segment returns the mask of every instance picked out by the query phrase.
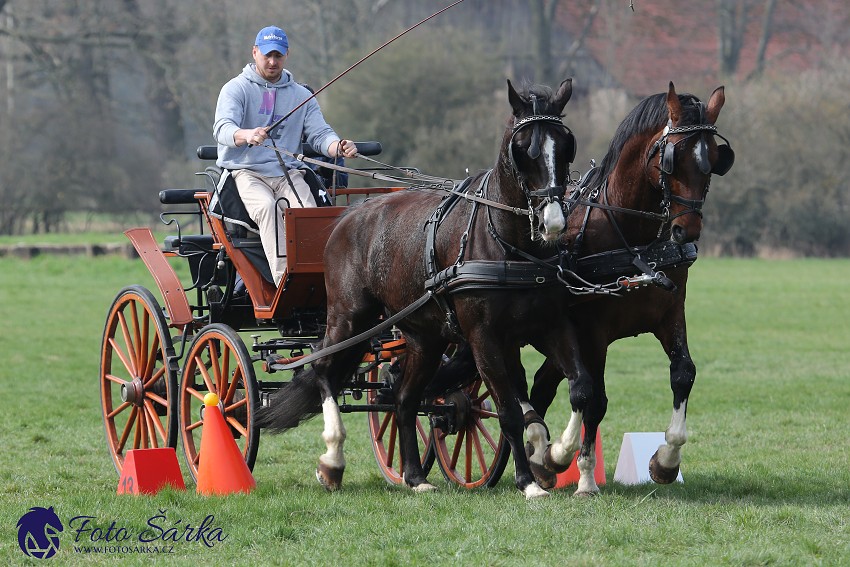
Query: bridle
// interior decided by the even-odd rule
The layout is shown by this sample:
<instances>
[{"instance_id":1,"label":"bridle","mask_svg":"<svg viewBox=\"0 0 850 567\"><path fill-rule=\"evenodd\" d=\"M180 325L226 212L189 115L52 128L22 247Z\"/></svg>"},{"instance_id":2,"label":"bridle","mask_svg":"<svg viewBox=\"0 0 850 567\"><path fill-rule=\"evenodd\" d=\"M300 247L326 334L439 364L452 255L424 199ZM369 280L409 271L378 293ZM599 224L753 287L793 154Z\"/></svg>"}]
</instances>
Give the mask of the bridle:
<instances>
[{"instance_id":1,"label":"bridle","mask_svg":"<svg viewBox=\"0 0 850 567\"><path fill-rule=\"evenodd\" d=\"M519 132L528 127L533 127L532 139L527 152L529 159L536 160L540 155L541 125L546 124L561 127L572 141L572 155L568 157L568 164L572 163L575 158L576 148L575 138L572 132L563 122L560 116L539 114L537 95L530 95L532 103L532 115L516 120L508 144L508 153L511 170L528 202L529 210L533 209L531 198L538 198L543 199L536 209L540 210L553 202L557 202L562 206L567 186L570 182L568 165L567 172L563 185L554 185L543 189L533 190L529 188L526 176L518 167L514 153L514 140Z\"/></svg>"},{"instance_id":2,"label":"bridle","mask_svg":"<svg viewBox=\"0 0 850 567\"><path fill-rule=\"evenodd\" d=\"M714 172L707 155L707 144L702 134L708 132L723 139L728 144L724 147L734 160L734 154L730 148L728 139L718 133L715 125L704 123L672 127L672 123L669 119L660 138L651 146L647 155L644 170L652 185L651 177L649 173L650 163L654 155L658 155L659 184L662 195L661 207L664 218L664 224L671 222L678 217L693 213L703 218L702 210L709 188L711 178L710 174ZM675 147L696 135L700 135L695 151L697 165L702 173L709 176L703 189L702 198L698 199L686 199L672 193L670 178L675 168ZM677 203L683 206L684 210L671 217L670 212L671 203ZM674 142L669 140L669 136L676 134L685 134L682 138Z\"/></svg>"}]
</instances>

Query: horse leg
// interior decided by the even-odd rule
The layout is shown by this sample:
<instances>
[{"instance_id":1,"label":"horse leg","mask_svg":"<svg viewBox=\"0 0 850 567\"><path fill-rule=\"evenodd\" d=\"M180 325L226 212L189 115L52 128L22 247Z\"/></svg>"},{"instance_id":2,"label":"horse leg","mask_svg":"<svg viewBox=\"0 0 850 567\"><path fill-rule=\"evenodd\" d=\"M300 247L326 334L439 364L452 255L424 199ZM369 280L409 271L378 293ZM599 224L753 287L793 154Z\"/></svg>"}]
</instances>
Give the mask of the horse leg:
<instances>
[{"instance_id":1,"label":"horse leg","mask_svg":"<svg viewBox=\"0 0 850 567\"><path fill-rule=\"evenodd\" d=\"M554 400L557 393L558 387L565 377L564 375L548 357L535 374L530 395L530 404L541 417L545 417L546 413Z\"/></svg>"},{"instance_id":2,"label":"horse leg","mask_svg":"<svg viewBox=\"0 0 850 567\"><path fill-rule=\"evenodd\" d=\"M599 488L595 480L596 458L596 450L595 445L598 428L607 411L608 400L605 391L604 374L607 355L607 341L591 332L587 332L578 338L581 359L593 380L592 393L588 401L583 418L584 434L576 460L576 464L579 472L579 481L574 496L592 496L599 493Z\"/></svg>"},{"instance_id":3,"label":"horse leg","mask_svg":"<svg viewBox=\"0 0 850 567\"><path fill-rule=\"evenodd\" d=\"M334 491L340 488L345 467L343 448L346 434L336 397L341 390L344 382L350 378L362 358L369 343L364 343L320 359L314 363L313 368L318 376L324 422L322 438L326 445L326 452L320 456L316 472L317 479L327 490ZM341 315L337 315L335 310L331 310L328 315L328 326L322 345L329 346L338 343L356 333L357 329L366 327L374 318L373 312L367 306L345 311Z\"/></svg>"},{"instance_id":4,"label":"horse leg","mask_svg":"<svg viewBox=\"0 0 850 567\"><path fill-rule=\"evenodd\" d=\"M477 365L482 378L491 393L498 408L499 421L503 434L510 445L515 465L515 482L518 489L529 499L542 497L550 495L536 481L530 467L529 461L523 446L523 413L519 401L520 397L512 377L525 376L519 357L519 350L503 345L493 337L476 340L470 335L468 339L473 348ZM505 355L510 356L510 360L505 359Z\"/></svg>"},{"instance_id":5,"label":"horse leg","mask_svg":"<svg viewBox=\"0 0 850 567\"><path fill-rule=\"evenodd\" d=\"M543 457L548 446L550 437L548 429L544 421L527 400L522 400L520 404L523 414L527 441L525 448L531 470L538 484L545 490L553 488L557 481L557 475L545 467Z\"/></svg>"},{"instance_id":6,"label":"horse leg","mask_svg":"<svg viewBox=\"0 0 850 567\"><path fill-rule=\"evenodd\" d=\"M429 346L426 350L410 336L406 336L404 372L396 393L396 414L404 482L416 492L436 491L436 487L428 482L421 465L421 459L417 440L416 419L426 386L435 374L446 345Z\"/></svg>"},{"instance_id":7,"label":"horse leg","mask_svg":"<svg viewBox=\"0 0 850 567\"><path fill-rule=\"evenodd\" d=\"M668 484L674 482L678 476L681 459L681 447L687 442L686 414L689 395L696 377L696 368L689 353L683 312L678 324L662 326L665 330L670 329L670 333L655 333L670 358L670 378L673 395L673 409L671 421L665 433L665 445L661 445L651 459L649 465L650 476L655 483Z\"/></svg>"},{"instance_id":8,"label":"horse leg","mask_svg":"<svg viewBox=\"0 0 850 567\"><path fill-rule=\"evenodd\" d=\"M523 416L527 441L525 448L526 453L532 473L538 484L545 490L553 488L557 482L556 474L545 467L543 463L543 456L549 444L550 435L547 427L540 414L535 410L536 405L531 403L524 394L526 389L524 371L522 377L522 383L517 384L517 391L523 394L520 400L520 405ZM466 345L457 351L449 364L454 368L453 378L460 378L475 371L473 356L471 349ZM563 376L559 371L555 370L559 383ZM443 373L445 367L441 367L439 373ZM463 369L457 373L456 368ZM545 361L543 367L548 366ZM546 404L545 409L550 404Z\"/></svg>"},{"instance_id":9,"label":"horse leg","mask_svg":"<svg viewBox=\"0 0 850 567\"><path fill-rule=\"evenodd\" d=\"M559 334L561 340L547 345L540 351L553 361L556 368L560 369L560 373L568 378L570 387L570 402L572 411L570 419L566 428L559 438L552 443L545 452L543 460L545 466L556 474L567 470L580 446L582 421L593 396L594 388L592 375L584 365L576 336L571 327L564 329L561 333L549 336L556 340Z\"/></svg>"},{"instance_id":10,"label":"horse leg","mask_svg":"<svg viewBox=\"0 0 850 567\"><path fill-rule=\"evenodd\" d=\"M324 395L322 406L324 421L324 428L322 436L327 448L326 452L320 456L316 472L317 480L329 491L334 491L340 488L345 467L345 460L343 452L343 446L346 436L346 431L343 424L340 411L334 395Z\"/></svg>"}]
</instances>

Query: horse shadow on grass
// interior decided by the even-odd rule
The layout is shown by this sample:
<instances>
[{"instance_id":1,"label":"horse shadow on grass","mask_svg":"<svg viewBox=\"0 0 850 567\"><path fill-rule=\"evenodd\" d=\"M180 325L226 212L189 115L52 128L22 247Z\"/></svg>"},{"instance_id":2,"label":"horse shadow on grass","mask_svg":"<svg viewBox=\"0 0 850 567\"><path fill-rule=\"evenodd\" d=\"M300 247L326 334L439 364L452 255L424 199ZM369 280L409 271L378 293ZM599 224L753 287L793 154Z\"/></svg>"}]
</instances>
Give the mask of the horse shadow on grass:
<instances>
[{"instance_id":1,"label":"horse shadow on grass","mask_svg":"<svg viewBox=\"0 0 850 567\"><path fill-rule=\"evenodd\" d=\"M727 473L701 473L684 471L683 476L684 482L667 485L661 485L650 482L637 485L625 485L613 481L601 487L601 496L617 495L638 500L659 497L697 503L747 502L756 505L793 505L804 506L847 505L850 501L850 480L844 472L843 479L826 475L802 477L798 475L784 475L780 473L762 471L748 475L735 475Z\"/></svg>"}]
</instances>

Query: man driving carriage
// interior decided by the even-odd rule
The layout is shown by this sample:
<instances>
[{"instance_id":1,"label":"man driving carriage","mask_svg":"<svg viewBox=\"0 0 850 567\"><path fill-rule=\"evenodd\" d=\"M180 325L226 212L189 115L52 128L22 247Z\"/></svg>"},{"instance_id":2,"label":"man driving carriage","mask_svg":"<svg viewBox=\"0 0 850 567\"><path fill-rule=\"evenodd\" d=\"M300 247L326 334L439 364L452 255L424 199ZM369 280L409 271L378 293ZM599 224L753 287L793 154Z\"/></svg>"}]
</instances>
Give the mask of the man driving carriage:
<instances>
[{"instance_id":1,"label":"man driving carriage","mask_svg":"<svg viewBox=\"0 0 850 567\"><path fill-rule=\"evenodd\" d=\"M213 135L218 145L217 165L231 174L237 190L251 219L256 223L275 285L279 285L286 267L283 217L277 207L314 207L316 202L304 175L304 164L290 156L276 152L274 148L300 153L302 138L317 151L330 158L353 157L358 151L351 140L341 139L327 123L316 100L310 100L275 128L269 127L311 96L311 92L295 81L291 73L284 68L289 52L288 38L281 28L269 25L258 33L252 51L253 62L246 65L240 74L229 81L222 87L216 106Z\"/></svg>"}]
</instances>

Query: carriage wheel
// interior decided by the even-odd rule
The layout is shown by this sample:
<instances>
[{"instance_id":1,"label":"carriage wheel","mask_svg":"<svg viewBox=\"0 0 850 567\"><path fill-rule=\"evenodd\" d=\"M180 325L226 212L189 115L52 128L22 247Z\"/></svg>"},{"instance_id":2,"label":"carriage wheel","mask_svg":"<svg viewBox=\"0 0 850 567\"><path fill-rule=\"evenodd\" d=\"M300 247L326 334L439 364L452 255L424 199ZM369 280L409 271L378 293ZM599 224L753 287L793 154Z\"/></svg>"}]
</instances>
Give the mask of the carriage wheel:
<instances>
[{"instance_id":1,"label":"carriage wheel","mask_svg":"<svg viewBox=\"0 0 850 567\"><path fill-rule=\"evenodd\" d=\"M502 435L498 419L497 411L489 392L481 379L477 378L471 385L445 396L442 401L455 404L456 408L453 415L456 433L450 433L436 426L432 428L433 443L438 463L446 479L465 488L488 487L494 486L500 478L507 464L510 453L509 445Z\"/></svg>"},{"instance_id":2,"label":"carriage wheel","mask_svg":"<svg viewBox=\"0 0 850 567\"><path fill-rule=\"evenodd\" d=\"M100 377L101 404L108 448L117 471L121 474L127 450L164 447L176 447L177 435L177 408L176 404L177 374L172 342L163 312L154 296L143 286L131 286L124 289L117 295L110 308L106 320L101 350Z\"/></svg>"},{"instance_id":3,"label":"carriage wheel","mask_svg":"<svg viewBox=\"0 0 850 567\"><path fill-rule=\"evenodd\" d=\"M221 400L222 414L249 468L252 469L256 458L259 441L259 427L256 422L256 412L258 408L258 387L251 357L239 335L229 325L213 324L203 328L194 339L185 360L179 394L179 420L184 453L192 479L197 480L203 424L204 395L209 392L217 394Z\"/></svg>"},{"instance_id":4,"label":"carriage wheel","mask_svg":"<svg viewBox=\"0 0 850 567\"><path fill-rule=\"evenodd\" d=\"M404 485L403 470L400 452L398 444L398 431L395 412L368 412L367 417L373 452L381 474L391 485ZM434 462L434 454L429 434L422 422L422 417L416 417L416 428L419 448L424 474L428 474ZM388 377L391 364L385 363L370 371L367 376L368 382L382 382ZM367 393L367 403L371 404L380 403L392 403L391 395L388 397L379 390L369 389Z\"/></svg>"}]
</instances>

